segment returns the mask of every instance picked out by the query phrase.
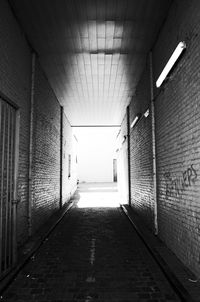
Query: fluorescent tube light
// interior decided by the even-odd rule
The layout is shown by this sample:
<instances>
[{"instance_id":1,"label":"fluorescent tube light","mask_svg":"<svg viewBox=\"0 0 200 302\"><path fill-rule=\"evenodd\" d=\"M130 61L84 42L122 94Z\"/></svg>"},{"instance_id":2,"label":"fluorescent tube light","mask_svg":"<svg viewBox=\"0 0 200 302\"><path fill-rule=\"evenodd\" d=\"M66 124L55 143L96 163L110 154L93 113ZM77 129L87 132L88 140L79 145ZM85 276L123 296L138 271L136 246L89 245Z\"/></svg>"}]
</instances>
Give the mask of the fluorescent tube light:
<instances>
[{"instance_id":1,"label":"fluorescent tube light","mask_svg":"<svg viewBox=\"0 0 200 302\"><path fill-rule=\"evenodd\" d=\"M186 47L186 43L183 41L184 42L179 42L179 43L171 56L163 70L156 82L156 87L160 87L175 63L181 54L182 52Z\"/></svg>"},{"instance_id":2,"label":"fluorescent tube light","mask_svg":"<svg viewBox=\"0 0 200 302\"><path fill-rule=\"evenodd\" d=\"M136 116L132 122L130 127L133 128L133 127L137 122L139 119L140 115L136 115Z\"/></svg>"},{"instance_id":3,"label":"fluorescent tube light","mask_svg":"<svg viewBox=\"0 0 200 302\"><path fill-rule=\"evenodd\" d=\"M122 143L123 145L126 140L126 135L123 136L123 137Z\"/></svg>"},{"instance_id":4,"label":"fluorescent tube light","mask_svg":"<svg viewBox=\"0 0 200 302\"><path fill-rule=\"evenodd\" d=\"M144 116L146 119L149 115L149 111L150 113L149 109L147 109L144 114Z\"/></svg>"}]
</instances>

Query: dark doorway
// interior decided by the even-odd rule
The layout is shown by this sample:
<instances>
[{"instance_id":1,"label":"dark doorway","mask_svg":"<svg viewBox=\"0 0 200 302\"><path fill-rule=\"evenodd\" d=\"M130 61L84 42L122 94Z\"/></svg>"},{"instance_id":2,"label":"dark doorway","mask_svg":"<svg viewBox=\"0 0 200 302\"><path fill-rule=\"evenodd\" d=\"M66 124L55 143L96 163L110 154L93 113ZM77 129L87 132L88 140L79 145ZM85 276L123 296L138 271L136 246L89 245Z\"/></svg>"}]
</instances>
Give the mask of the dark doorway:
<instances>
[{"instance_id":1,"label":"dark doorway","mask_svg":"<svg viewBox=\"0 0 200 302\"><path fill-rule=\"evenodd\" d=\"M117 182L117 159L113 159L113 182Z\"/></svg>"}]
</instances>

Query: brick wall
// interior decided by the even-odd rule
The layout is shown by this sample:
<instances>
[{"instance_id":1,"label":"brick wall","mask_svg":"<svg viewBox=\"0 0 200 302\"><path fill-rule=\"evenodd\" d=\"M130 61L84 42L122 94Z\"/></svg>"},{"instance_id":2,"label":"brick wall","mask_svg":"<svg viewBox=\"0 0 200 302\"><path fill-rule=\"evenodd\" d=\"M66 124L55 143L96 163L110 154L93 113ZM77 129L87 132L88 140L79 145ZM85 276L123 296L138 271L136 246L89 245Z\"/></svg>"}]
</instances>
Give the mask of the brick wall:
<instances>
[{"instance_id":1,"label":"brick wall","mask_svg":"<svg viewBox=\"0 0 200 302\"><path fill-rule=\"evenodd\" d=\"M199 202L200 190L200 158L199 154L200 146L200 125L199 121L200 115L199 95L200 63L200 41L199 32L200 28L199 17L200 5L199 1L178 0L173 2L166 20L153 49L153 60L154 84L176 46L181 41L186 41L187 49L173 69L168 78L160 89L154 88L155 102L156 136L158 203L158 226L159 236L167 245L182 261L188 267L199 276L200 272L200 206ZM131 131L130 135L131 155L131 205L149 227L153 229L153 206L152 149L151 124L151 115L147 119L143 117ZM141 78L134 96L130 105L130 124L138 112L142 113L149 106L150 98L150 80L148 67L146 67Z\"/></svg>"},{"instance_id":2,"label":"brick wall","mask_svg":"<svg viewBox=\"0 0 200 302\"><path fill-rule=\"evenodd\" d=\"M76 150L77 146L77 142L73 135L72 130L72 129L66 116L64 112L63 117L63 157L62 180L63 178L62 185L62 202L65 203L69 200L70 197L74 192L76 188L77 184L77 154ZM70 177L69 175L69 154L71 157L71 166Z\"/></svg>"},{"instance_id":3,"label":"brick wall","mask_svg":"<svg viewBox=\"0 0 200 302\"><path fill-rule=\"evenodd\" d=\"M132 128L130 128L130 166L131 174L130 172L131 184L131 205L137 214L138 213L148 227L152 229L154 228L154 210L153 187L153 171L152 148L151 118L150 114L146 119L142 114L142 116L138 123ZM150 78L149 69L147 64L140 81L137 87L135 96L134 96L130 105L130 125L138 113L143 114L150 106Z\"/></svg>"},{"instance_id":4,"label":"brick wall","mask_svg":"<svg viewBox=\"0 0 200 302\"><path fill-rule=\"evenodd\" d=\"M199 20L200 2L196 0L188 1L177 0L173 2L168 18L160 34L153 51L155 81L179 41L186 41L187 45L187 49L169 76L169 79L163 84L161 89L155 89L156 99L156 127L157 149L158 183L158 201L159 235L184 263L198 275L200 276L200 205L199 201L200 191L200 125L199 121L200 117L199 83L200 77L200 25Z\"/></svg>"},{"instance_id":5,"label":"brick wall","mask_svg":"<svg viewBox=\"0 0 200 302\"><path fill-rule=\"evenodd\" d=\"M33 135L33 158L32 181L32 222L33 232L36 229L48 219L53 212L59 208L60 192L60 110L60 106L37 60L36 62L35 75L34 100L34 112Z\"/></svg>"},{"instance_id":6,"label":"brick wall","mask_svg":"<svg viewBox=\"0 0 200 302\"><path fill-rule=\"evenodd\" d=\"M22 244L28 239L29 219L28 221L29 203L28 187L29 167L30 117L32 60L31 51L25 38L23 33L14 17L7 1L1 0L0 6L0 96L18 107L20 112L19 164L18 192L19 202L17 212L17 225L18 245ZM60 196L60 149L61 123L60 106L40 66L36 59L34 98L33 147L32 192L32 234L59 208ZM65 121L64 129L64 136L66 136L63 141L67 141L67 145L63 147L64 153L72 153L72 177L63 184L66 192L65 200L75 188L76 179L73 152L71 145L72 136L69 123Z\"/></svg>"},{"instance_id":7,"label":"brick wall","mask_svg":"<svg viewBox=\"0 0 200 302\"><path fill-rule=\"evenodd\" d=\"M18 193L20 202L18 205L18 217L17 221L18 235L18 242L20 243L26 239L28 227L27 226L27 210L28 188L28 157L29 135L29 120L30 98L31 70L31 54L23 35L19 28L15 19L12 14L7 1L2 0L0 3L0 75L0 94L11 102L19 107L20 113L20 130L19 153L19 170Z\"/></svg>"}]
</instances>

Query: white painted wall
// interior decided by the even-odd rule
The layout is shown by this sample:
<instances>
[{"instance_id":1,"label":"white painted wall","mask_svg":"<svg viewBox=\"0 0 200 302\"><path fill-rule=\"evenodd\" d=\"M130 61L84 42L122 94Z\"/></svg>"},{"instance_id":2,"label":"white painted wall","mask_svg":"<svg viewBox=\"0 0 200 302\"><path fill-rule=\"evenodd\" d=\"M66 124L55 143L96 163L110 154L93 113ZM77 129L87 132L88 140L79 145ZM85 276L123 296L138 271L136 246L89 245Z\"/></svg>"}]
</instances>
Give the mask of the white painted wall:
<instances>
[{"instance_id":1,"label":"white painted wall","mask_svg":"<svg viewBox=\"0 0 200 302\"><path fill-rule=\"evenodd\" d=\"M78 178L80 182L113 182L113 159L117 157L115 152L116 146L116 137L118 130L114 128L97 128L94 127L90 128L75 128L74 132L78 140Z\"/></svg>"}]
</instances>

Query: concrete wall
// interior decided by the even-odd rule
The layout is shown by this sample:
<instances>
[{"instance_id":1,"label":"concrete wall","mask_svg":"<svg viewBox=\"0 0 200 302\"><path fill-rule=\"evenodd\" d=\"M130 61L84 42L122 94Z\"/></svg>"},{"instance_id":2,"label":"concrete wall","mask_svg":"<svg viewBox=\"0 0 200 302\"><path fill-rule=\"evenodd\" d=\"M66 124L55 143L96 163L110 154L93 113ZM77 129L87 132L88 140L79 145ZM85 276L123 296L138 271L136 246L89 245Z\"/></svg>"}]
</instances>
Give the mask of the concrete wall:
<instances>
[{"instance_id":1,"label":"concrete wall","mask_svg":"<svg viewBox=\"0 0 200 302\"><path fill-rule=\"evenodd\" d=\"M196 1L179 0L173 2L166 20L161 30L153 49L154 94L155 100L156 135L158 202L158 235L176 255L180 258L183 263L200 277L200 205L199 201L200 191L200 158L199 154L200 142L200 125L199 86L200 74L199 70L200 62L200 38L199 34L200 26L199 20L200 2ZM154 208L152 164L151 111L149 117L141 119L131 131L131 203L133 208L143 219L149 228L153 229ZM147 57L147 64L137 88L137 92L130 105L130 116L131 122L138 112L143 113L150 104L150 86L149 61ZM155 82L177 45L181 41L186 41L187 49L174 68L165 82L160 89L155 88Z\"/></svg>"},{"instance_id":2,"label":"concrete wall","mask_svg":"<svg viewBox=\"0 0 200 302\"><path fill-rule=\"evenodd\" d=\"M32 233L34 233L55 211L59 209L61 177L60 178L61 160L60 156L61 140L61 108L42 70L38 60L36 57L34 95L33 122L33 130L32 169L31 178L32 184L30 197L28 192L29 163L30 123L31 96L32 54L24 35L11 11L7 1L2 0L0 3L0 65L0 96L5 100L19 108L20 114L19 161L18 190L19 203L17 209L17 237L18 245L23 244L28 237L29 227L29 202L31 199L31 215ZM73 177L64 181L64 188L67 193L63 193L65 202L75 189L75 171L73 166L74 159L72 165ZM64 130L64 140L70 143L62 148L65 153L73 152L71 148L72 137L70 133L70 126L68 122L68 132ZM66 122L62 128L66 128Z\"/></svg>"}]
</instances>

